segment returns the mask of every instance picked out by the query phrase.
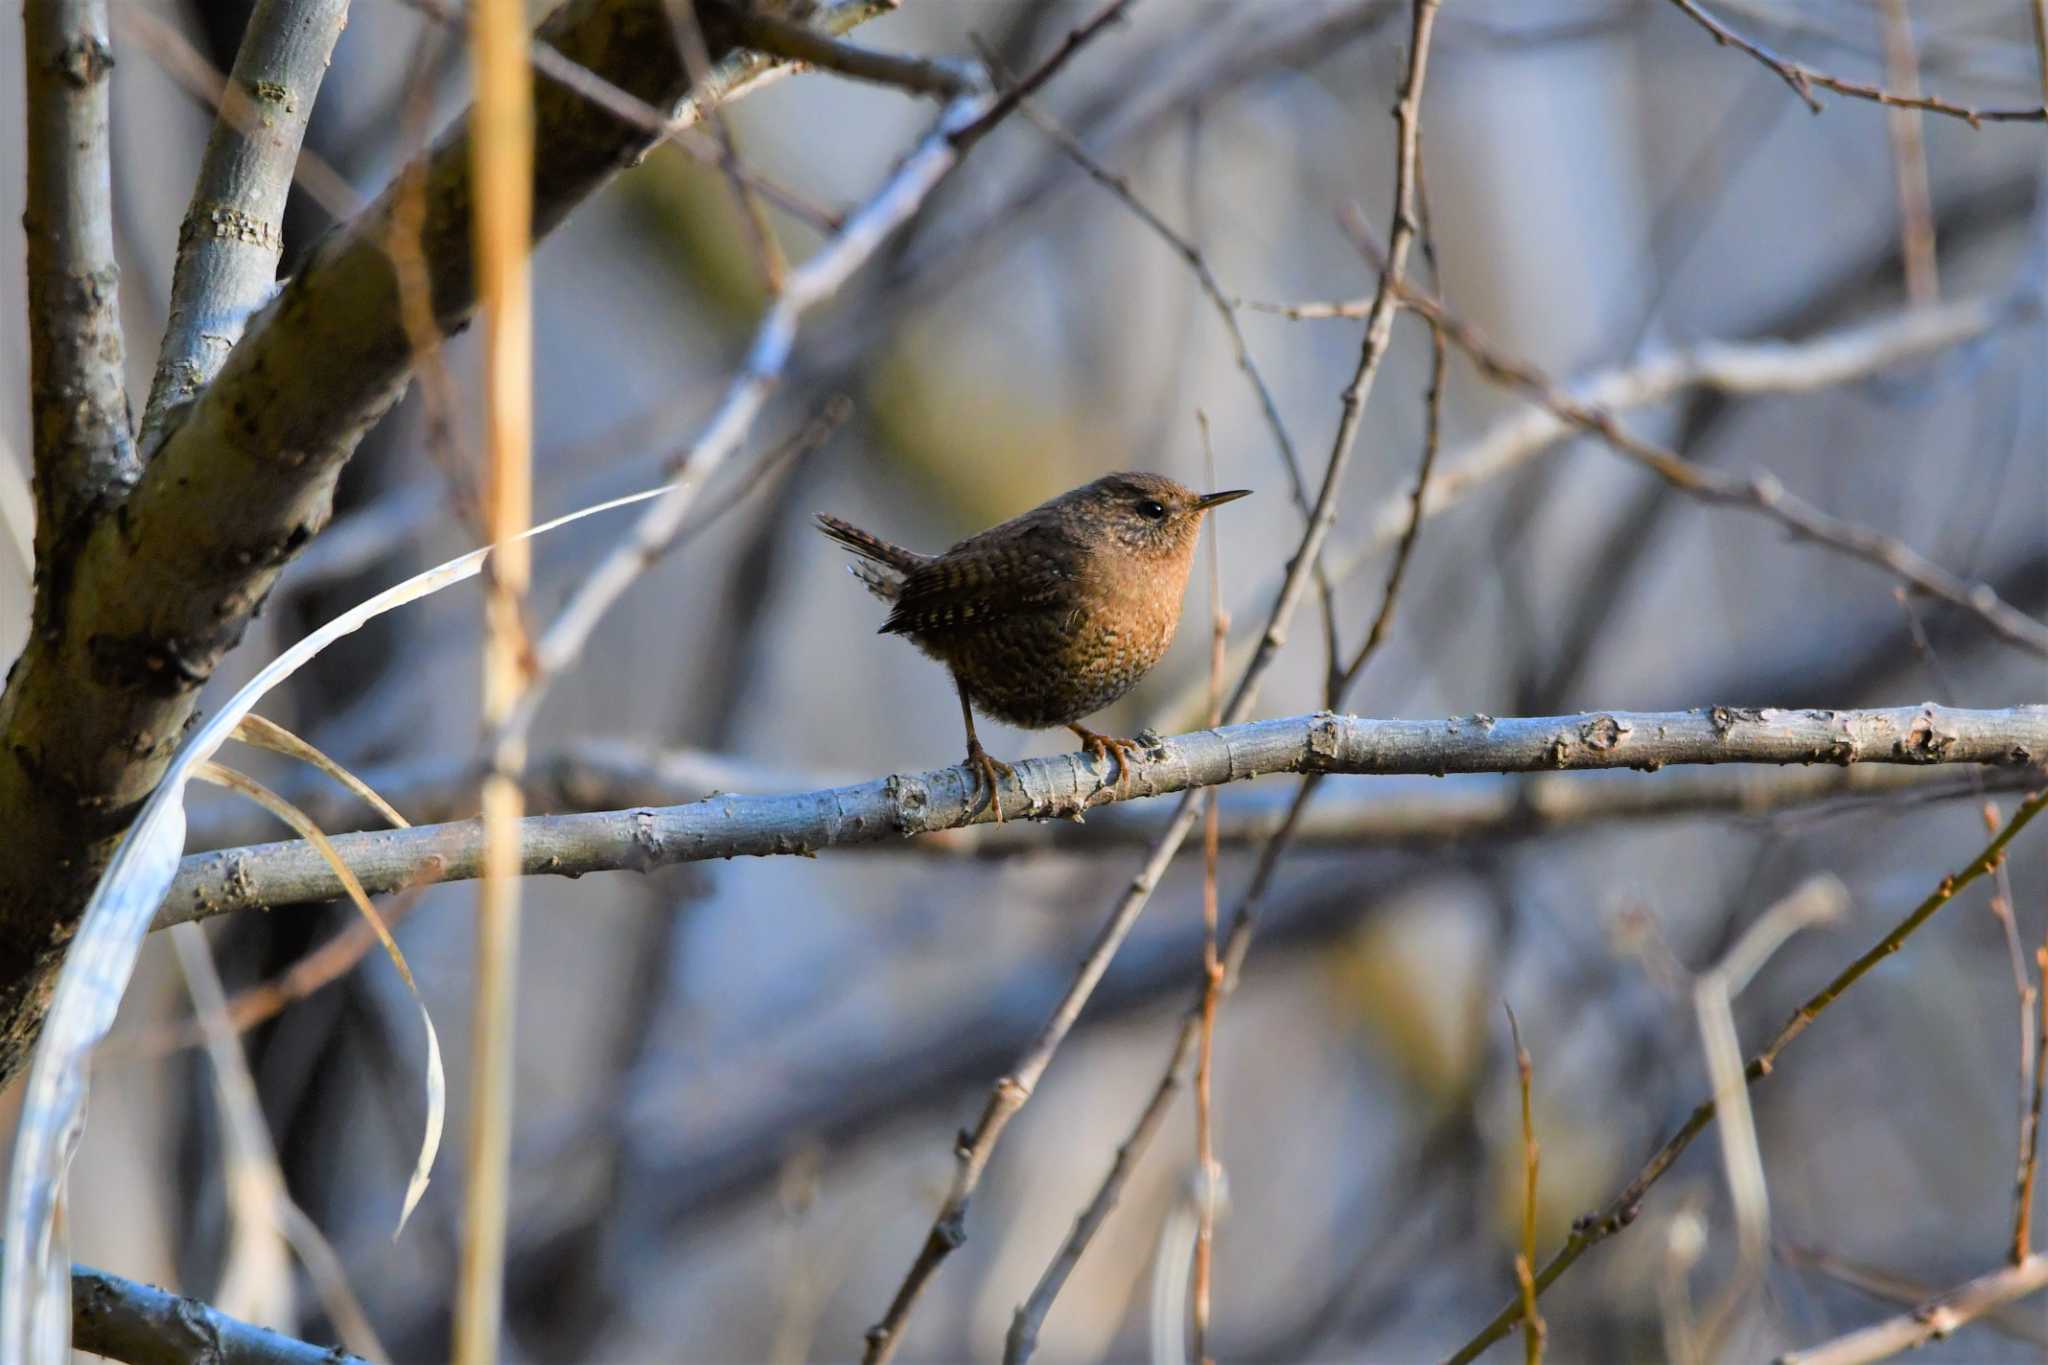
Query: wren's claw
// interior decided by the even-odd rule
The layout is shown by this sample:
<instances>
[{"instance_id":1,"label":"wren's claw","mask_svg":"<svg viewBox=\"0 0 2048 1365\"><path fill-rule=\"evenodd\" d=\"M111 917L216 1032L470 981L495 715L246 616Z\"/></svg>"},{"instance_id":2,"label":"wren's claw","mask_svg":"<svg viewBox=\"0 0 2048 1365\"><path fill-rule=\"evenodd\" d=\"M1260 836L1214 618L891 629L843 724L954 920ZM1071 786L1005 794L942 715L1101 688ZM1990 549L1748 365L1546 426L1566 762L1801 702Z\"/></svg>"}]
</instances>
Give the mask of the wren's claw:
<instances>
[{"instance_id":1,"label":"wren's claw","mask_svg":"<svg viewBox=\"0 0 2048 1365\"><path fill-rule=\"evenodd\" d=\"M1137 740L1104 735L1079 725L1070 723L1067 727L1080 737L1083 747L1099 761L1115 761L1115 784L1119 796L1128 796L1131 756L1140 752L1143 746ZM1106 780L1104 786L1110 785Z\"/></svg>"},{"instance_id":2,"label":"wren's claw","mask_svg":"<svg viewBox=\"0 0 2048 1365\"><path fill-rule=\"evenodd\" d=\"M999 799L999 774L1004 777L1014 776L1014 769L1008 764L993 758L975 741L970 740L968 751L964 764L974 775L976 788L986 787L987 800L970 808L970 815L979 813L985 808L992 809L997 823L1003 823L1005 818Z\"/></svg>"}]
</instances>

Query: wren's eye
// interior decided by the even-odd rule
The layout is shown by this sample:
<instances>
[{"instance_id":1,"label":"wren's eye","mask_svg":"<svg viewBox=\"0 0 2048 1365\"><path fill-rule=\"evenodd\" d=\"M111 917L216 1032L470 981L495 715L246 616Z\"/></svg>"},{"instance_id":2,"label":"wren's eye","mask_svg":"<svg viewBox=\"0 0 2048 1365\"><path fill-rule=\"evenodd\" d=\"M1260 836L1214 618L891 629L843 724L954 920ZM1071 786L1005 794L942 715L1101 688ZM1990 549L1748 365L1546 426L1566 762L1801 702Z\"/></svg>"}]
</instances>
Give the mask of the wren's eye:
<instances>
[{"instance_id":1,"label":"wren's eye","mask_svg":"<svg viewBox=\"0 0 2048 1365\"><path fill-rule=\"evenodd\" d=\"M1136 509L1139 514L1152 521L1162 521L1166 518L1167 510L1165 506L1157 500L1148 499L1136 503Z\"/></svg>"}]
</instances>

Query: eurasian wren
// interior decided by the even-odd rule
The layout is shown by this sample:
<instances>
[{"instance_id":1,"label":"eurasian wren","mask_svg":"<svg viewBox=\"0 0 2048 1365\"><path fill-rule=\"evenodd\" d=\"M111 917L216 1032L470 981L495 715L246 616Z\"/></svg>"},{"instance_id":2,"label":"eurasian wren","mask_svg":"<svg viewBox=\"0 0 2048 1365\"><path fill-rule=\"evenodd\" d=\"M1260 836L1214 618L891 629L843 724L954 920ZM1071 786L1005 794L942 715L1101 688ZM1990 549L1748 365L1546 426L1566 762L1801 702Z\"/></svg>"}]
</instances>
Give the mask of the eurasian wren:
<instances>
[{"instance_id":1,"label":"eurasian wren","mask_svg":"<svg viewBox=\"0 0 2048 1365\"><path fill-rule=\"evenodd\" d=\"M1101 735L1075 722L1121 698L1158 662L1174 636L1204 511L1249 494L1249 489L1200 494L1152 473L1115 473L1084 485L933 556L891 544L830 515L818 515L821 530L862 559L852 569L874 595L894 605L880 632L906 635L923 652L949 668L959 693L967 742L967 762L999 820L998 777L1014 770L984 752L975 734L973 710L1028 730L1066 725L1100 761L1114 759L1117 781L1126 783L1136 741Z\"/></svg>"}]
</instances>

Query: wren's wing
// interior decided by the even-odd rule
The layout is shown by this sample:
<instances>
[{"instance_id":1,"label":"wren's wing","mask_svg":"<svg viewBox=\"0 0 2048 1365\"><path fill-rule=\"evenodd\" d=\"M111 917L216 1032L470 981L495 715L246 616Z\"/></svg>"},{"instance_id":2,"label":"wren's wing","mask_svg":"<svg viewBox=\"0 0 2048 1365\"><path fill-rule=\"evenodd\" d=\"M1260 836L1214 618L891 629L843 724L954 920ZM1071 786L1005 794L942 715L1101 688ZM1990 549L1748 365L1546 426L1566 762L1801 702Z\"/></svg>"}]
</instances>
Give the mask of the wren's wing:
<instances>
[{"instance_id":1,"label":"wren's wing","mask_svg":"<svg viewBox=\"0 0 2048 1365\"><path fill-rule=\"evenodd\" d=\"M1057 525L1042 524L1024 527L1007 525L961 543L908 574L881 633L930 634L977 627L999 619L1044 610L1070 594L1079 548Z\"/></svg>"}]
</instances>

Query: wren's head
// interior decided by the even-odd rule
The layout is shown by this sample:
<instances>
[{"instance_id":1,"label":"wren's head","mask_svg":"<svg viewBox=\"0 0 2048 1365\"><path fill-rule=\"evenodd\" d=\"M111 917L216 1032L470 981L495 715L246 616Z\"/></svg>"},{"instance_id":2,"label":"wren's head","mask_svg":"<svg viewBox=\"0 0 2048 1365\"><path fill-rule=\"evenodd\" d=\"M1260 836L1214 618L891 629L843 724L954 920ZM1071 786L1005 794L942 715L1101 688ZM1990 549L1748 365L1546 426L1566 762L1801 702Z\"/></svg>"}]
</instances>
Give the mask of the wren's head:
<instances>
[{"instance_id":1,"label":"wren's head","mask_svg":"<svg viewBox=\"0 0 2048 1365\"><path fill-rule=\"evenodd\" d=\"M1170 559L1190 556L1205 510L1248 495L1251 490L1232 490L1200 495L1165 476L1143 472L1121 472L1107 475L1062 497L1071 514L1097 528L1130 554Z\"/></svg>"}]
</instances>

